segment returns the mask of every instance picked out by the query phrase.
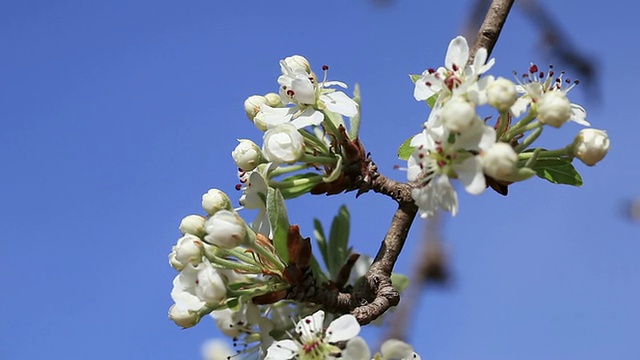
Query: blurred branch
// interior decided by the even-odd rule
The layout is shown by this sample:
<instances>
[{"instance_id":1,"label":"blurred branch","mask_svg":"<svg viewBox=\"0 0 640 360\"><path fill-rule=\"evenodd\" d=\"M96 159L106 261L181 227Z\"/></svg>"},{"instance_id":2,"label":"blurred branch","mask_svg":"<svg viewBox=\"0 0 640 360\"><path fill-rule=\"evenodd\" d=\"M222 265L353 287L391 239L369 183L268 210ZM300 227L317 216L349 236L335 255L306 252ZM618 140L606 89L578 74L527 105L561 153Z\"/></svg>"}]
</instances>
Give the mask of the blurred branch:
<instances>
[{"instance_id":1,"label":"blurred branch","mask_svg":"<svg viewBox=\"0 0 640 360\"><path fill-rule=\"evenodd\" d=\"M485 48L490 55L497 41L506 20L509 12L513 4L514 0L493 0L486 13L484 20L477 33L474 43L471 48L469 63L472 63L476 53L481 48Z\"/></svg>"},{"instance_id":2,"label":"blurred branch","mask_svg":"<svg viewBox=\"0 0 640 360\"><path fill-rule=\"evenodd\" d=\"M409 275L410 281L410 285L403 294L403 300L395 311L393 316L389 318L387 330L384 339L397 339L406 341L408 331L411 327L412 323L412 319L415 315L415 309L424 288L431 283L444 283L448 278L447 261L441 238L442 218L439 212L434 217L425 222L426 233L418 247L413 262L412 271Z\"/></svg>"}]
</instances>

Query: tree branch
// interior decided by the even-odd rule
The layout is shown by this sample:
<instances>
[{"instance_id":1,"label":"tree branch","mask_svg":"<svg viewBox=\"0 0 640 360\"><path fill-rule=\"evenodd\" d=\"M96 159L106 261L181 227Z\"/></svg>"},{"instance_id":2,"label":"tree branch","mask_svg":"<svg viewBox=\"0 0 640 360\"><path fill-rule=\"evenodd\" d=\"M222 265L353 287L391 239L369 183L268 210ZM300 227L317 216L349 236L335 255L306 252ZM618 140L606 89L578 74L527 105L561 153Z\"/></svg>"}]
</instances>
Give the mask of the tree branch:
<instances>
[{"instance_id":1,"label":"tree branch","mask_svg":"<svg viewBox=\"0 0 640 360\"><path fill-rule=\"evenodd\" d=\"M490 6L483 22L476 36L475 42L471 48L469 63L472 63L476 53L481 48L486 48L488 53L490 55L497 41L501 31L506 21L509 12L515 0L493 0Z\"/></svg>"}]
</instances>

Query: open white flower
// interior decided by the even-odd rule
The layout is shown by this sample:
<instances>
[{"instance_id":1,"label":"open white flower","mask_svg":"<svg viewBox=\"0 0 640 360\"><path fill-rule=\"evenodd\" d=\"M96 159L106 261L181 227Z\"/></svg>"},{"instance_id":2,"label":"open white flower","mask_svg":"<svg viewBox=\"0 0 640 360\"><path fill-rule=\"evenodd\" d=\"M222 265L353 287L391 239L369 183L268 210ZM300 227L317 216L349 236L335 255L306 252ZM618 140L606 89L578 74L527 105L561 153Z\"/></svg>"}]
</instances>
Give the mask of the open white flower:
<instances>
[{"instance_id":1,"label":"open white flower","mask_svg":"<svg viewBox=\"0 0 640 360\"><path fill-rule=\"evenodd\" d=\"M304 154L304 139L295 126L289 123L282 123L266 131L263 138L263 152L268 161L281 164L283 163L292 164L299 160Z\"/></svg>"},{"instance_id":2,"label":"open white flower","mask_svg":"<svg viewBox=\"0 0 640 360\"><path fill-rule=\"evenodd\" d=\"M555 112L542 115L541 122L546 122L553 126L558 127L565 121L573 121L584 126L589 126L590 124L586 119L586 110L581 106L575 103L571 103L567 100L569 108L566 108L567 104L561 98L560 94L566 98L566 94L580 82L576 81L572 82L567 79L563 81L563 73L556 77L551 65L547 73L540 72L536 65L532 64L529 69L529 73L524 75L525 83L519 83L516 87L517 92L523 95L515 101L511 108L511 112L514 117L518 117L524 113L529 107L534 107L536 111L540 111L543 105L539 104L543 99L550 100L542 112ZM571 83L567 88L563 88L563 83ZM558 92L549 97L544 94ZM557 108L559 103L562 108Z\"/></svg>"},{"instance_id":3,"label":"open white flower","mask_svg":"<svg viewBox=\"0 0 640 360\"><path fill-rule=\"evenodd\" d=\"M493 145L496 140L495 130L485 124L480 119L475 119L467 130L461 133L454 133L442 126L432 127L427 125L424 131L413 138L410 145L416 149L408 160L407 176L409 181L417 181L420 185L412 191L412 196L418 206L421 217L428 217L433 215L439 207L456 215L458 207L457 196L450 182L451 178L458 178L463 184L466 191L472 194L480 194L485 190L486 184L482 168L482 160L477 154Z\"/></svg>"},{"instance_id":4,"label":"open white flower","mask_svg":"<svg viewBox=\"0 0 640 360\"><path fill-rule=\"evenodd\" d=\"M477 95L471 96L469 100L477 103L483 103L479 99L475 101L473 98L478 98L477 89L479 88L484 89L487 85L484 80L476 86L480 76L490 69L496 60L492 59L487 62L488 53L486 49L482 48L478 50L472 64L467 65L469 58L469 47L465 38L461 36L457 36L449 44L445 58L445 66L441 67L436 70L432 68L424 71L420 77L415 83L414 94L415 99L420 101L425 100L436 94L440 94L438 98L446 98L455 91L464 92L471 89Z\"/></svg>"},{"instance_id":5,"label":"open white flower","mask_svg":"<svg viewBox=\"0 0 640 360\"><path fill-rule=\"evenodd\" d=\"M353 117L358 113L357 103L343 92L329 87L334 86L346 88L346 84L338 81L326 81L327 66L323 67L325 73L323 81L319 82L315 75L310 69L308 61L299 55L295 55L280 61L282 75L277 79L280 86L280 96L283 104L293 104L293 107L275 108L263 103L260 107L262 118L269 128L285 123L290 122L298 129L313 125L318 125L325 119L321 110L326 109L344 116Z\"/></svg>"},{"instance_id":6,"label":"open white flower","mask_svg":"<svg viewBox=\"0 0 640 360\"><path fill-rule=\"evenodd\" d=\"M326 330L323 328L325 315L324 311L320 310L315 313L302 319L296 324L295 331L295 340L288 339L275 342L268 348L267 355L264 360L282 360L296 358L303 360L320 360L337 357L341 351L338 347L334 345L336 342L349 340L357 335L360 330L360 326L354 316L349 314L341 316L333 321Z\"/></svg>"}]
</instances>

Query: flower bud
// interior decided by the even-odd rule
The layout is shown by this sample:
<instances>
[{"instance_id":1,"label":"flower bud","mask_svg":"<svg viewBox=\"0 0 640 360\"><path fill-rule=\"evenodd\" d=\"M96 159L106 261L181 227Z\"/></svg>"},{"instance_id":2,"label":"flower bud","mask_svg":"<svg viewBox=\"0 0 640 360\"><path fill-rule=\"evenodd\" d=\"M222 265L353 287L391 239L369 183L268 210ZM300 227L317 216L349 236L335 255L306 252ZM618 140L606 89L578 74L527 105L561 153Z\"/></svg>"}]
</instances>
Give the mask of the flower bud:
<instances>
[{"instance_id":1,"label":"flower bud","mask_svg":"<svg viewBox=\"0 0 640 360\"><path fill-rule=\"evenodd\" d=\"M443 105L440 115L445 126L452 132L462 132L470 128L477 116L475 110L475 106L470 102L459 96L455 96Z\"/></svg>"},{"instance_id":2,"label":"flower bud","mask_svg":"<svg viewBox=\"0 0 640 360\"><path fill-rule=\"evenodd\" d=\"M255 167L261 163L263 159L262 153L258 145L252 141L247 139L238 139L239 143L237 147L232 151L232 156L238 168L239 168L246 172L255 169Z\"/></svg>"},{"instance_id":3,"label":"flower bud","mask_svg":"<svg viewBox=\"0 0 640 360\"><path fill-rule=\"evenodd\" d=\"M573 143L573 154L588 166L592 166L604 158L607 153L610 146L610 141L606 132L601 130L589 128L580 131Z\"/></svg>"},{"instance_id":4,"label":"flower bud","mask_svg":"<svg viewBox=\"0 0 640 360\"><path fill-rule=\"evenodd\" d=\"M538 103L537 111L538 113L538 118L541 123L549 125L558 128L571 118L571 104L564 93L561 91L548 91L542 95Z\"/></svg>"},{"instance_id":5,"label":"flower bud","mask_svg":"<svg viewBox=\"0 0 640 360\"><path fill-rule=\"evenodd\" d=\"M272 92L271 92L264 95L267 101L266 104L271 107L280 107L284 106L284 105L281 98L279 94Z\"/></svg>"},{"instance_id":6,"label":"flower bud","mask_svg":"<svg viewBox=\"0 0 640 360\"><path fill-rule=\"evenodd\" d=\"M290 123L282 123L266 131L263 137L263 153L268 160L277 163L282 163L293 164L304 155L304 138L298 131L295 126Z\"/></svg>"},{"instance_id":7,"label":"flower bud","mask_svg":"<svg viewBox=\"0 0 640 360\"><path fill-rule=\"evenodd\" d=\"M204 234L204 229L205 217L198 215L188 215L182 219L179 228L180 232L184 235L187 234L191 234L201 238Z\"/></svg>"},{"instance_id":8,"label":"flower bud","mask_svg":"<svg viewBox=\"0 0 640 360\"><path fill-rule=\"evenodd\" d=\"M175 247L175 260L179 262L184 265L190 263L194 265L199 264L202 260L204 249L204 245L201 240L201 239L191 234L187 234L179 239Z\"/></svg>"},{"instance_id":9,"label":"flower bud","mask_svg":"<svg viewBox=\"0 0 640 360\"><path fill-rule=\"evenodd\" d=\"M222 191L218 189L211 189L202 196L202 206L205 211L210 215L214 214L220 210L231 210L232 208L231 202L227 195Z\"/></svg>"},{"instance_id":10,"label":"flower bud","mask_svg":"<svg viewBox=\"0 0 640 360\"><path fill-rule=\"evenodd\" d=\"M268 128L268 125L266 121L264 112L263 111L259 111L253 119L253 122L256 127L257 128L261 131L265 132Z\"/></svg>"},{"instance_id":11,"label":"flower bud","mask_svg":"<svg viewBox=\"0 0 640 360\"><path fill-rule=\"evenodd\" d=\"M301 71L306 73L311 74L311 68L309 63L307 59L302 56L298 55L293 55L282 60L281 67L283 62L287 66L288 66L291 71L295 72L299 72ZM287 73L283 68L282 71L283 73Z\"/></svg>"},{"instance_id":12,"label":"flower bud","mask_svg":"<svg viewBox=\"0 0 640 360\"><path fill-rule=\"evenodd\" d=\"M223 278L216 269L209 265L204 267L198 271L197 278L197 286L195 290L196 295L199 299L207 304L218 304L226 298L227 289Z\"/></svg>"},{"instance_id":13,"label":"flower bud","mask_svg":"<svg viewBox=\"0 0 640 360\"><path fill-rule=\"evenodd\" d=\"M487 99L489 104L502 112L508 111L518 98L518 96L515 85L511 80L500 77L487 86Z\"/></svg>"},{"instance_id":14,"label":"flower bud","mask_svg":"<svg viewBox=\"0 0 640 360\"><path fill-rule=\"evenodd\" d=\"M228 210L221 210L217 212L206 221L205 228L207 234L204 238L205 242L224 248L233 248L240 245L247 235L246 223L235 213Z\"/></svg>"},{"instance_id":15,"label":"flower bud","mask_svg":"<svg viewBox=\"0 0 640 360\"><path fill-rule=\"evenodd\" d=\"M482 154L483 162L483 167L484 173L498 180L507 180L514 174L517 169L518 156L511 146L509 144L502 142L497 142Z\"/></svg>"},{"instance_id":16,"label":"flower bud","mask_svg":"<svg viewBox=\"0 0 640 360\"><path fill-rule=\"evenodd\" d=\"M258 95L253 95L249 97L244 101L244 106L246 114L249 119L253 121L256 115L260 110L260 105L268 103L268 99L264 96Z\"/></svg>"},{"instance_id":17,"label":"flower bud","mask_svg":"<svg viewBox=\"0 0 640 360\"><path fill-rule=\"evenodd\" d=\"M168 257L170 266L171 266L176 270L181 272L184 268L184 264L177 260L176 255L176 246L173 246L172 252L170 253Z\"/></svg>"},{"instance_id":18,"label":"flower bud","mask_svg":"<svg viewBox=\"0 0 640 360\"><path fill-rule=\"evenodd\" d=\"M180 326L183 328L189 328L195 326L199 322L200 318L197 312L186 309L182 309L175 304L170 307L168 315L169 318L176 323L176 325Z\"/></svg>"}]
</instances>

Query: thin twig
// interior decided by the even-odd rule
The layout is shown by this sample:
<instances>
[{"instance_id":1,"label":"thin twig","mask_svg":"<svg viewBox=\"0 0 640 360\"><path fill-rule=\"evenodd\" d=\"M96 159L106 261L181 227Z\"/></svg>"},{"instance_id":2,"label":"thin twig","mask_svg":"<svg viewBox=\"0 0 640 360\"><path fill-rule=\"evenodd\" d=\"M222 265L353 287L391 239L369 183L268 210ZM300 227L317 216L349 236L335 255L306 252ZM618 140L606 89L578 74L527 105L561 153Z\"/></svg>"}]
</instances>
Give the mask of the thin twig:
<instances>
[{"instance_id":1,"label":"thin twig","mask_svg":"<svg viewBox=\"0 0 640 360\"><path fill-rule=\"evenodd\" d=\"M486 48L489 55L491 53L498 39L502 29L505 23L510 10L515 0L493 0L490 6L483 22L476 36L475 42L471 48L469 62L471 63L477 51L481 48Z\"/></svg>"}]
</instances>

